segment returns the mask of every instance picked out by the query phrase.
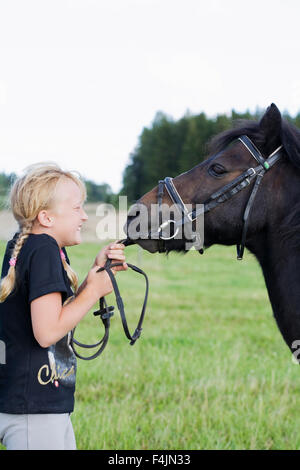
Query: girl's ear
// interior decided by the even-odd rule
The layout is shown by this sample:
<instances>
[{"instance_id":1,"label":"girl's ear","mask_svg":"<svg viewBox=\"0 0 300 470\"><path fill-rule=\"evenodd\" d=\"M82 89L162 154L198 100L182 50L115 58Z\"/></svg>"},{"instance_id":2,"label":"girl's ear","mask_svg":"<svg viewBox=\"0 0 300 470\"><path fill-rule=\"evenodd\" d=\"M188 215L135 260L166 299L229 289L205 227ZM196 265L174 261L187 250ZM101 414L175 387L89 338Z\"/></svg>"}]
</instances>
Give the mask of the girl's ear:
<instances>
[{"instance_id":1,"label":"girl's ear","mask_svg":"<svg viewBox=\"0 0 300 470\"><path fill-rule=\"evenodd\" d=\"M48 216L47 212L45 210L41 210L43 211L40 211L37 217L37 220L40 224L48 227L50 222L51 224L53 221L53 219L52 218Z\"/></svg>"}]
</instances>

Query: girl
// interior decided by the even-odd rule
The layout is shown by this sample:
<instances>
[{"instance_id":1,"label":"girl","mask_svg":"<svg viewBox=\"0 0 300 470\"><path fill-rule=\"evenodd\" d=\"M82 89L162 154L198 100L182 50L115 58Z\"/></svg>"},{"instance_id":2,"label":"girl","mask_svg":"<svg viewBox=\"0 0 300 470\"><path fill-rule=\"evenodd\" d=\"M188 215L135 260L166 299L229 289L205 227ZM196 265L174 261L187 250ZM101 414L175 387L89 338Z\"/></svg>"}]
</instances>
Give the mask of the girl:
<instances>
[{"instance_id":1,"label":"girl","mask_svg":"<svg viewBox=\"0 0 300 470\"><path fill-rule=\"evenodd\" d=\"M71 172L63 171L56 163L31 165L22 177L16 180L11 190L10 201L12 212L19 225L19 230L7 244L2 269L0 291L0 342L5 345L5 360L0 361L0 440L7 449L75 449L76 445L70 417L74 407L74 399L76 368L76 359L69 342L70 332L88 312L101 296L109 294L113 289L107 272L96 272L109 258L123 262L122 266L114 268L115 271L127 269L122 244L113 243L100 250L86 278L79 288L77 276L70 266L65 247L81 244L81 227L88 218L83 208L86 197L86 189L81 179Z\"/></svg>"}]
</instances>

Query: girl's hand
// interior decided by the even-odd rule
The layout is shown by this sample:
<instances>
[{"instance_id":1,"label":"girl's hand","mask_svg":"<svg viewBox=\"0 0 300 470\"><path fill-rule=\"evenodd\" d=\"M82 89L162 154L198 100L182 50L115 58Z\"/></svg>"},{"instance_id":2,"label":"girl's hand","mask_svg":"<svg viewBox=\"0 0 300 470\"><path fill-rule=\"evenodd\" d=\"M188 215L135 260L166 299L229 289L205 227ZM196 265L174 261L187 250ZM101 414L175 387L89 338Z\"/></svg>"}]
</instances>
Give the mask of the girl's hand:
<instances>
[{"instance_id":1,"label":"girl's hand","mask_svg":"<svg viewBox=\"0 0 300 470\"><path fill-rule=\"evenodd\" d=\"M125 257L124 253L125 245L115 242L108 245L99 251L95 259L94 266L103 267L108 259L111 259L112 263L121 262L124 264L111 269L115 272L129 269L125 261Z\"/></svg>"},{"instance_id":2,"label":"girl's hand","mask_svg":"<svg viewBox=\"0 0 300 470\"><path fill-rule=\"evenodd\" d=\"M105 296L109 294L113 291L113 286L110 278L107 271L97 272L100 266L93 266L88 273L86 281L86 287L91 289L93 293L97 293L97 297Z\"/></svg>"}]
</instances>

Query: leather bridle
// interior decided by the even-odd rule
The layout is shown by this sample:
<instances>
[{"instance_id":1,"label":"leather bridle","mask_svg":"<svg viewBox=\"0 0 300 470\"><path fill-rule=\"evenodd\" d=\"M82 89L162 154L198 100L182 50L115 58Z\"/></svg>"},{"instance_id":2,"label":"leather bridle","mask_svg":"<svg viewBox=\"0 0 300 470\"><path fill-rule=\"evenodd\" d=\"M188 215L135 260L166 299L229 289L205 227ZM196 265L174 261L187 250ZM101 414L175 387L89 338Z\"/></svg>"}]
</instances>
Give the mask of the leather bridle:
<instances>
[{"instance_id":1,"label":"leather bridle","mask_svg":"<svg viewBox=\"0 0 300 470\"><path fill-rule=\"evenodd\" d=\"M265 159L247 135L241 135L238 139L248 150L259 165L248 169L229 183L225 185L215 192L202 204L200 208L189 211L178 192L171 177L167 177L159 181L158 190L159 222L158 234L159 244L159 251L162 252L166 251L166 247L165 240L169 240L175 237L178 232L179 227L187 223L189 225L200 216L210 211L222 203L226 202L239 192L251 184L255 178L255 182L252 191L245 208L242 221L243 225L240 243L237 246L237 259L241 260L243 257L249 220L249 215L252 207L259 187L264 176L282 156L281 150L283 146L281 145ZM162 201L165 187L171 199L181 211L181 219L176 221L172 220L162 221ZM163 237L162 230L172 223L174 235L168 237ZM197 237L198 235L196 232L194 241L198 243ZM199 250L201 254L204 250ZM154 232L151 232L152 237Z\"/></svg>"},{"instance_id":2,"label":"leather bridle","mask_svg":"<svg viewBox=\"0 0 300 470\"><path fill-rule=\"evenodd\" d=\"M109 338L110 319L114 314L114 306L108 306L104 296L99 299L99 309L93 314L100 317L104 326L104 334L101 340L94 344L84 344L74 339L75 327L71 333L70 344L76 356L81 359L86 360L90 360L94 359L100 355L106 346ZM146 309L149 287L149 283L147 275L141 269L134 265L127 263L128 267L129 267L136 272L144 276L146 284L145 295L140 317L136 328L133 335L130 334L126 318L123 301L114 275L111 269L117 266L120 266L124 263L112 263L111 259L107 259L105 265L97 270L97 273L105 270L111 279L119 312L121 317L123 328L126 336L130 341L130 345L134 345L137 339L140 337ZM90 356L83 356L76 350L75 345L85 349L99 348L95 353ZM130 239L119 240L118 243L122 243L127 246L133 243Z\"/></svg>"},{"instance_id":3,"label":"leather bridle","mask_svg":"<svg viewBox=\"0 0 300 470\"><path fill-rule=\"evenodd\" d=\"M248 150L259 165L249 168L229 183L225 185L211 195L199 208L189 211L182 199L175 186L171 177L167 177L160 181L158 186L159 226L157 231L152 231L148 233L146 238L158 238L159 248L160 253L166 251L165 241L175 238L180 227L187 223L190 224L200 216L212 210L216 207L232 198L235 195L247 187L255 180L253 188L245 208L242 221L243 225L242 229L241 240L237 247L237 259L241 260L243 257L249 220L249 216L259 187L264 176L282 156L281 150L282 144L265 159L247 135L242 135L238 139ZM114 312L114 307L106 304L105 297L99 298L99 310L93 314L100 317L104 325L105 331L101 340L94 344L89 345L76 341L74 337L75 328L71 333L71 337L70 344L76 356L85 360L90 360L99 356L102 352L107 344L109 336L110 319ZM127 263L131 269L145 276L146 286L145 296L139 321L133 335L130 334L128 327L123 303L114 274L111 269L114 267L122 265L122 263L113 263L108 259L103 267L99 268L98 272L106 270L112 282L115 294L117 305L120 313L124 331L126 336L130 341L131 345L135 344L136 340L140 337L146 308L149 286L147 275L139 268L131 264ZM177 220L169 219L163 222L162 202L164 194L164 189L166 189L172 201L175 203L181 214L181 219ZM99 349L92 355L88 357L83 356L77 352L74 345L84 348L94 348L99 346ZM174 234L169 237L163 237L163 229L172 223ZM128 238L119 242L127 246L136 242L133 238ZM199 243L198 233L193 234L196 243ZM139 238L145 238L141 234Z\"/></svg>"}]
</instances>

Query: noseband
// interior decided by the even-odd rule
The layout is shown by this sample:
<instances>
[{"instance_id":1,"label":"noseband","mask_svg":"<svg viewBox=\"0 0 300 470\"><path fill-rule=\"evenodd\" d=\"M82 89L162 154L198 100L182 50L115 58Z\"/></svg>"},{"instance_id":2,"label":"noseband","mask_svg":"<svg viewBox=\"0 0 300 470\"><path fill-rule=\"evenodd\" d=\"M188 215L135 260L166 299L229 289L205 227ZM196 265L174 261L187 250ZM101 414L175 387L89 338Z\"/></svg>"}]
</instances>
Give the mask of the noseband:
<instances>
[{"instance_id":1,"label":"noseband","mask_svg":"<svg viewBox=\"0 0 300 470\"><path fill-rule=\"evenodd\" d=\"M159 240L159 252L166 252L165 241L174 238L178 232L180 226L184 225L185 223L190 224L198 217L210 211L222 203L226 202L239 192L248 186L255 180L253 188L245 208L242 221L243 226L240 243L237 246L237 259L240 260L243 258L249 219L249 215L252 207L259 187L264 175L269 171L282 155L280 151L282 148L282 144L265 159L257 148L246 135L242 135L238 139L247 149L258 164L257 166L249 168L240 175L211 195L201 206L201 208L189 211L175 187L172 177L168 177L159 181L158 190L159 222L159 227L157 231ZM181 211L181 220L176 221L172 220L162 221L162 201L165 187L171 199ZM174 234L167 238L162 236L163 229L172 223L173 225ZM198 234L195 234L194 242L199 243ZM201 255L204 250L200 250Z\"/></svg>"}]
</instances>

